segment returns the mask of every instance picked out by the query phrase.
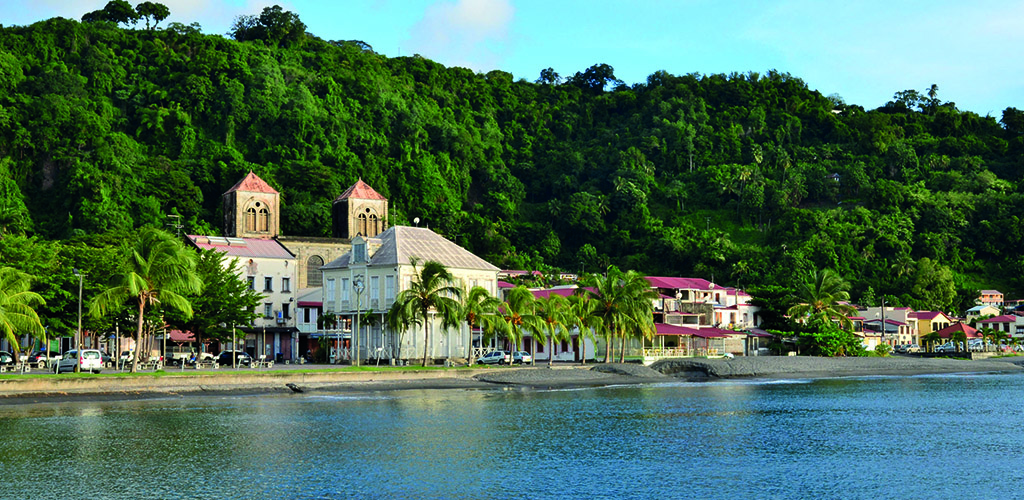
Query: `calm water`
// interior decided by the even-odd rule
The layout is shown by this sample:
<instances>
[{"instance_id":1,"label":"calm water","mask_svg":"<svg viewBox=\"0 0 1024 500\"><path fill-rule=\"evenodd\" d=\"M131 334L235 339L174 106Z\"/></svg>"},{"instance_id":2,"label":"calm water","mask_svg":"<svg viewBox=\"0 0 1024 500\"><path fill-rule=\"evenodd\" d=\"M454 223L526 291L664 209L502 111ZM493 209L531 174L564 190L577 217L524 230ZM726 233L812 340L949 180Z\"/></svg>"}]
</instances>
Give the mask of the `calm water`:
<instances>
[{"instance_id":1,"label":"calm water","mask_svg":"<svg viewBox=\"0 0 1024 500\"><path fill-rule=\"evenodd\" d=\"M1024 498L1024 376L1018 374L759 382L753 381L556 391L432 391L369 395L310 395L203 397L127 402L0 406L0 497L5 498L599 498L714 498L921 499Z\"/></svg>"}]
</instances>

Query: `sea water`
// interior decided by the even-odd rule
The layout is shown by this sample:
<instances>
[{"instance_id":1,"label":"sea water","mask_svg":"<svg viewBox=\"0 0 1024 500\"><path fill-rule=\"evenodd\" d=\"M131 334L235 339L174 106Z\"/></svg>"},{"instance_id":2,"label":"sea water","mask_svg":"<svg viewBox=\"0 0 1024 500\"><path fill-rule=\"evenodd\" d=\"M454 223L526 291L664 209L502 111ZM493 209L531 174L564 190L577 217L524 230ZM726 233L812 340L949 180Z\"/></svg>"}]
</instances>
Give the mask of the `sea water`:
<instances>
[{"instance_id":1,"label":"sea water","mask_svg":"<svg viewBox=\"0 0 1024 500\"><path fill-rule=\"evenodd\" d=\"M189 396L125 402L62 402L0 405L0 497L27 499L74 498L208 498L212 499L289 498L489 498L902 499L1024 499L1024 374L974 374L960 375L793 380L747 380L543 391L518 389L404 391L381 393L316 393L245 396Z\"/></svg>"}]
</instances>

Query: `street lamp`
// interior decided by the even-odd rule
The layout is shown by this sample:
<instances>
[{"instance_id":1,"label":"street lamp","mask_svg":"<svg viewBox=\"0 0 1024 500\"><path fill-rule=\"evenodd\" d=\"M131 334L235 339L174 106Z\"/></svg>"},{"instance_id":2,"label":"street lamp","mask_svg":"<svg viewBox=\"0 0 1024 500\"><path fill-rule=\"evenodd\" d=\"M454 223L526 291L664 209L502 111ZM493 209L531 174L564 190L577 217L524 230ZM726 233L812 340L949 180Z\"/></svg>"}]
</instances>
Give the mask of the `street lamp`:
<instances>
[{"instance_id":1,"label":"street lamp","mask_svg":"<svg viewBox=\"0 0 1024 500\"><path fill-rule=\"evenodd\" d=\"M357 296L356 319L355 329L353 333L353 366L359 366L359 354L358 345L360 322L361 294L364 290L363 275L358 275L353 282L353 286Z\"/></svg>"},{"instance_id":2,"label":"street lamp","mask_svg":"<svg viewBox=\"0 0 1024 500\"><path fill-rule=\"evenodd\" d=\"M78 357L82 357L82 297L83 281L86 274L80 272L75 268L73 268L73 274L79 277L78 304L78 324L75 341L76 348ZM81 373L80 363L75 363L74 373Z\"/></svg>"}]
</instances>

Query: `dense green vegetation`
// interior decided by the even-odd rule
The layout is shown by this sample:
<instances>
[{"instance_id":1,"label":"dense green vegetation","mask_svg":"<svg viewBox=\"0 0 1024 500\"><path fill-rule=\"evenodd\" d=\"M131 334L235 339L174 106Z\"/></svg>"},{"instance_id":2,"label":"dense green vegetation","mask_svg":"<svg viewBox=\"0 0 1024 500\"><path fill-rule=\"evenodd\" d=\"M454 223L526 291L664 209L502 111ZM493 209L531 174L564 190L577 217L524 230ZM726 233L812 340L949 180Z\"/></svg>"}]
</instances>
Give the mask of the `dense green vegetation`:
<instances>
[{"instance_id":1,"label":"dense green vegetation","mask_svg":"<svg viewBox=\"0 0 1024 500\"><path fill-rule=\"evenodd\" d=\"M78 294L73 265L97 277L117 274L110 254L136 227L166 224L168 214L180 214L187 232L218 234L222 220L220 195L251 169L283 193L282 226L289 235L329 235L330 201L360 177L391 200L391 224L408 224L414 217L501 267L595 271L613 264L647 274L701 276L723 284L793 286L793 277L814 269L831 269L850 282L853 300L949 310L973 300L977 288L998 288L1014 297L1024 290L1024 230L1019 220L1024 210L1024 112L1008 107L999 119L961 110L939 98L939 88L900 92L883 108L870 110L812 90L797 77L775 71L722 75L652 73L645 83L624 86L608 65L597 64L566 78L546 69L534 83L498 70L483 74L460 68L448 68L419 56L386 58L359 41L327 41L305 32L298 15L273 7L235 22L235 39L202 34L197 25L158 25L167 15L156 3L129 9L117 0L81 21L56 18L0 31L0 261L39 277L45 323L63 332Z\"/></svg>"}]
</instances>

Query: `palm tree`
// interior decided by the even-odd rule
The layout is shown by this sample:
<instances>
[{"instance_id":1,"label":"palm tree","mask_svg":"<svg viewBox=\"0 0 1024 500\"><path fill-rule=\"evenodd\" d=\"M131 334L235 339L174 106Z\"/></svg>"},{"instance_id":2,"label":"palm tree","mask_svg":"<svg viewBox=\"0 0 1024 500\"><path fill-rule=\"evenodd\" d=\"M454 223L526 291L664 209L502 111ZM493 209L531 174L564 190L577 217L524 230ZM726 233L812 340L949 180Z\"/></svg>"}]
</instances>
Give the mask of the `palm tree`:
<instances>
[{"instance_id":1,"label":"palm tree","mask_svg":"<svg viewBox=\"0 0 1024 500\"><path fill-rule=\"evenodd\" d=\"M576 321L567 298L553 293L548 296L537 300L537 314L542 320L538 331L537 340L548 343L548 367L552 366L553 362L555 340L563 341L569 338L568 328Z\"/></svg>"},{"instance_id":2,"label":"palm tree","mask_svg":"<svg viewBox=\"0 0 1024 500\"><path fill-rule=\"evenodd\" d=\"M955 352L959 353L961 344L962 342L965 352L967 349L967 337L964 331L957 330L950 333L950 339L954 344Z\"/></svg>"},{"instance_id":3,"label":"palm tree","mask_svg":"<svg viewBox=\"0 0 1024 500\"><path fill-rule=\"evenodd\" d=\"M461 320L461 305L462 289L455 285L455 279L451 272L442 264L433 260L428 260L416 272L409 289L403 290L396 296L395 302L388 314L388 326L397 329L406 329L411 325L424 325L424 349L423 366L430 365L430 337L429 318L432 310L441 319L442 327L446 329L458 327ZM414 258L410 261L414 268L418 267L419 259Z\"/></svg>"},{"instance_id":4,"label":"palm tree","mask_svg":"<svg viewBox=\"0 0 1024 500\"><path fill-rule=\"evenodd\" d=\"M926 350L929 352L933 352L934 348L934 343L939 342L941 339L937 332L932 332L925 335L920 338L920 341L926 345Z\"/></svg>"},{"instance_id":5,"label":"palm tree","mask_svg":"<svg viewBox=\"0 0 1024 500\"><path fill-rule=\"evenodd\" d=\"M19 341L17 332L23 332L28 333L37 338L42 338L45 342L45 330L34 308L45 306L45 301L39 294L30 291L32 276L10 267L1 267L0 272L0 331L11 345L15 363L19 361Z\"/></svg>"},{"instance_id":6,"label":"palm tree","mask_svg":"<svg viewBox=\"0 0 1024 500\"><path fill-rule=\"evenodd\" d=\"M192 317L192 306L183 295L200 293L202 283L196 271L196 253L186 248L181 242L165 231L145 227L140 232L128 256L124 271L112 277L111 286L90 301L89 314L95 317L100 317L129 303L137 307L136 347L141 345L144 323L144 316L147 306L159 305L181 312L187 320ZM131 373L137 372L139 349L133 351Z\"/></svg>"},{"instance_id":7,"label":"palm tree","mask_svg":"<svg viewBox=\"0 0 1024 500\"><path fill-rule=\"evenodd\" d=\"M815 322L826 323L834 319L839 321L841 327L848 331L852 330L852 321L847 317L857 311L855 307L840 302L849 300L849 283L829 269L819 271L815 271L808 276L806 281L798 287L795 298L799 303L789 308L787 314L795 319L807 318L808 323Z\"/></svg>"},{"instance_id":8,"label":"palm tree","mask_svg":"<svg viewBox=\"0 0 1024 500\"><path fill-rule=\"evenodd\" d=\"M541 318L535 314L535 298L531 291L523 285L519 285L510 291L505 302L499 307L498 318L494 325L494 330L508 338L512 346L512 350L517 350L521 344L524 331L533 334L540 330Z\"/></svg>"},{"instance_id":9,"label":"palm tree","mask_svg":"<svg viewBox=\"0 0 1024 500\"><path fill-rule=\"evenodd\" d=\"M601 330L606 340L605 363L611 362L612 357L611 346L612 338L618 335L622 337L622 351L620 355L620 362L624 361L626 338L629 333L649 331L646 325L652 325L653 304L651 300L657 296L643 276L633 271L623 272L613 265L608 267L605 276L589 275L583 277L583 285L592 289L591 293L597 304L594 314L601 319Z\"/></svg>"},{"instance_id":10,"label":"palm tree","mask_svg":"<svg viewBox=\"0 0 1024 500\"><path fill-rule=\"evenodd\" d=\"M602 319L594 314L598 305L596 301L591 298L591 294L582 289L577 289L576 293L569 297L570 305L570 310L573 317L573 321L571 325L577 327L577 341L581 351L580 356L581 363L585 365L586 357L586 346L585 341L587 337L593 338L594 332L601 329Z\"/></svg>"},{"instance_id":11,"label":"palm tree","mask_svg":"<svg viewBox=\"0 0 1024 500\"><path fill-rule=\"evenodd\" d=\"M470 289L463 302L462 307L461 314L469 327L471 339L468 362L471 366L474 361L474 348L472 344L472 336L473 329L481 327L493 320L494 315L501 303L499 299L491 295L486 288L475 286Z\"/></svg>"}]
</instances>

